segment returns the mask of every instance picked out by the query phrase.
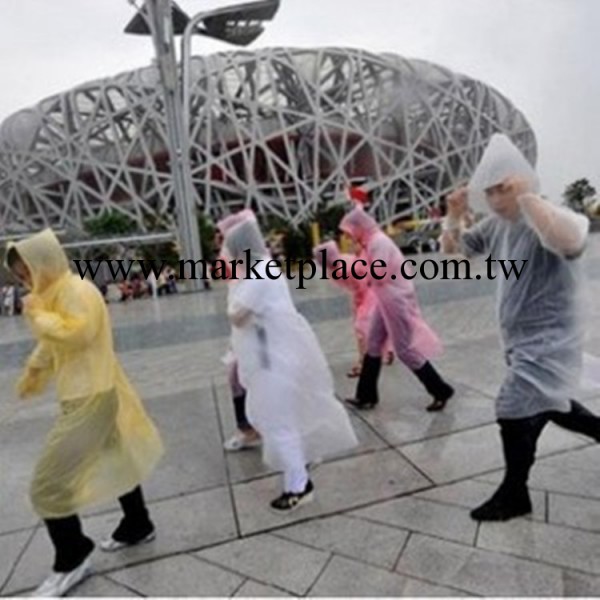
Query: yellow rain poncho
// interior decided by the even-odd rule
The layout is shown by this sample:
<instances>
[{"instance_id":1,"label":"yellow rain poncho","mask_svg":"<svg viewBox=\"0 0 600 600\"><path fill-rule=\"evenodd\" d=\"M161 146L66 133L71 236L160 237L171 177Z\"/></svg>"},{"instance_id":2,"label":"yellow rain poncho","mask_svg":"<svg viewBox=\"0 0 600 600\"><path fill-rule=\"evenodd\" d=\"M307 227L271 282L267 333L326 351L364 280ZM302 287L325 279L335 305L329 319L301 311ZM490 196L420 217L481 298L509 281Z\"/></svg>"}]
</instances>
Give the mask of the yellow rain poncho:
<instances>
[{"instance_id":1,"label":"yellow rain poncho","mask_svg":"<svg viewBox=\"0 0 600 600\"><path fill-rule=\"evenodd\" d=\"M36 467L31 489L31 499L35 510L43 518L59 518L73 515L86 506L118 497L132 490L153 470L163 451L162 440L115 357L109 314L102 296L92 283L81 279L70 271L65 254L52 230L47 230L7 247L14 248L29 269L32 277L31 295L25 301L25 315L38 342L17 385L19 396L26 397L42 392L50 379L55 376L60 404L60 415L48 437L43 455Z\"/></svg>"}]
</instances>

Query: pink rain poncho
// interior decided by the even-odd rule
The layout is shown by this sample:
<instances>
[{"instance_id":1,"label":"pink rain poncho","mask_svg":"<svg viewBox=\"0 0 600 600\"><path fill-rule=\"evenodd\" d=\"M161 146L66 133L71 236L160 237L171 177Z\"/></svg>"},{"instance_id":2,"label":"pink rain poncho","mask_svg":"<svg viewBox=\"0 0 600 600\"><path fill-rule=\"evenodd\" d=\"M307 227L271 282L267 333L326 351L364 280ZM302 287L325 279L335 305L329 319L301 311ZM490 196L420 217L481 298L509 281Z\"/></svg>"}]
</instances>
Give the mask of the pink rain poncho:
<instances>
[{"instance_id":1,"label":"pink rain poncho","mask_svg":"<svg viewBox=\"0 0 600 600\"><path fill-rule=\"evenodd\" d=\"M337 260L345 263L347 272L350 276L346 279L331 279L332 283L352 295L352 311L353 325L360 353L365 354L370 325L377 308L377 300L366 279L355 278L351 276L350 266L360 260L365 260L364 252L359 255L341 253L335 241L327 241L315 247L313 253L315 259L320 265L323 257L322 251L325 251L327 273L329 278L341 263L334 264ZM355 265L354 271L361 276L367 274L367 267L361 263ZM389 339L381 350L386 353L393 351Z\"/></svg>"},{"instance_id":2,"label":"pink rain poncho","mask_svg":"<svg viewBox=\"0 0 600 600\"><path fill-rule=\"evenodd\" d=\"M367 353L372 356L379 356L388 335L396 355L412 370L418 369L441 352L441 342L422 317L413 283L402 277L401 265L405 261L401 251L387 235L382 232L374 219L361 207L356 207L343 218L340 224L340 229L351 237L364 248L364 259L369 266L369 275L366 280L376 301L376 308L370 323L367 345ZM387 274L384 279L378 280L370 276L370 265L377 260L384 261L386 267L377 272ZM396 276L393 280L392 274Z\"/></svg>"},{"instance_id":3,"label":"pink rain poncho","mask_svg":"<svg viewBox=\"0 0 600 600\"><path fill-rule=\"evenodd\" d=\"M232 322L232 346L239 363L240 382L247 391L247 407L249 420L263 436L263 461L272 468L284 470L288 469L291 453L298 457L296 461L303 465L352 448L358 443L347 413L335 396L333 378L317 339L306 320L299 314L294 305L285 278L269 279L266 275L266 262L271 259L256 223L247 219L226 232L225 247L229 258L245 260L245 251L250 250L250 260L263 259L254 269L262 278L241 279L230 283L228 297L228 313Z\"/></svg>"}]
</instances>

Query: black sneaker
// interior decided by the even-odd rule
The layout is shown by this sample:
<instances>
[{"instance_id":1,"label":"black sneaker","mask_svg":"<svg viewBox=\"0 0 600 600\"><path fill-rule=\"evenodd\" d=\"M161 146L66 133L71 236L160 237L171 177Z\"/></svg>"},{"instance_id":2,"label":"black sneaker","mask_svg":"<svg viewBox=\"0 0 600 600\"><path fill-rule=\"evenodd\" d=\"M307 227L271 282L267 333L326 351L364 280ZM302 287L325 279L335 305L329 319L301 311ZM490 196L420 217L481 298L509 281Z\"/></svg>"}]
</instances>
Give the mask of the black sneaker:
<instances>
[{"instance_id":1,"label":"black sneaker","mask_svg":"<svg viewBox=\"0 0 600 600\"><path fill-rule=\"evenodd\" d=\"M509 497L504 494L495 493L490 499L470 513L471 518L477 521L506 521L513 518L526 515L532 513L532 506L528 491L518 497Z\"/></svg>"},{"instance_id":2,"label":"black sneaker","mask_svg":"<svg viewBox=\"0 0 600 600\"><path fill-rule=\"evenodd\" d=\"M302 505L311 502L314 498L314 487L312 481L309 480L303 492L299 493L293 493L285 492L270 503L271 509L279 513L291 512Z\"/></svg>"}]
</instances>

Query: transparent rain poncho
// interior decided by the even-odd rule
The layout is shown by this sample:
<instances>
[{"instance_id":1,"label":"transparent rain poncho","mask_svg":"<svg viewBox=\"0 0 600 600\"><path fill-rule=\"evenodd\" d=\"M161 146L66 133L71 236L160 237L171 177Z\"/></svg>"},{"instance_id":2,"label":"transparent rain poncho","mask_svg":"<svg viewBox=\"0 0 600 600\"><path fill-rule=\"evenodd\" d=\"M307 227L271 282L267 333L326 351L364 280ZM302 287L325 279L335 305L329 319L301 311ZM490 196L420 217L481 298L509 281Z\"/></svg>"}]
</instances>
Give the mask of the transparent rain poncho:
<instances>
[{"instance_id":1,"label":"transparent rain poncho","mask_svg":"<svg viewBox=\"0 0 600 600\"><path fill-rule=\"evenodd\" d=\"M132 490L152 471L163 451L159 434L145 412L138 396L131 386L114 353L109 315L101 294L91 282L84 281L70 271L65 254L52 231L48 230L8 246L15 249L32 274L32 288L26 318L39 343L28 360L18 386L19 393L25 397L41 393L50 379L55 378L60 406L60 414L47 440L43 454L36 467L31 490L31 499L37 513L43 518L58 518L75 514L83 507L115 498Z\"/></svg>"},{"instance_id":2,"label":"transparent rain poncho","mask_svg":"<svg viewBox=\"0 0 600 600\"><path fill-rule=\"evenodd\" d=\"M468 186L469 200L477 202L486 196L486 190L503 183L518 180L520 184L517 200L519 210L513 221L493 213L462 234L462 249L467 256L481 254L494 260L513 261L516 268L523 271L517 279L514 270L508 278L496 262L497 290L497 312L509 371L497 398L497 414L499 418L525 418L548 410L569 411L569 402L579 387L583 337L579 296L579 256L583 250L589 224L587 219L538 196L539 186L537 176L525 158L505 135L493 136ZM511 268L511 263L505 262L506 268Z\"/></svg>"},{"instance_id":3,"label":"transparent rain poncho","mask_svg":"<svg viewBox=\"0 0 600 600\"><path fill-rule=\"evenodd\" d=\"M240 380L247 393L247 409L250 422L263 436L263 458L266 464L275 469L286 469L285 448L300 448L307 463L353 448L357 441L347 413L335 397L333 379L318 341L310 326L295 308L285 279L270 280L266 276L265 261L255 268L262 278L242 279L229 284L228 312L232 321L232 342L234 353L238 358ZM270 258L256 222L246 221L229 230L224 238L227 252L232 259L244 259L244 253L248 248L253 258Z\"/></svg>"},{"instance_id":4,"label":"transparent rain poncho","mask_svg":"<svg viewBox=\"0 0 600 600\"><path fill-rule=\"evenodd\" d=\"M382 320L396 355L411 369L418 369L441 352L441 341L422 317L414 285L411 281L402 277L401 266L405 257L396 245L379 227L375 220L361 207L355 207L341 221L340 228L364 248L362 256L370 266L376 260L385 261L385 279L378 280L369 276L368 283L377 303L377 308L370 329L368 344L370 353L379 351L382 345L381 333L382 327L375 325ZM397 278L391 279L393 273Z\"/></svg>"}]
</instances>

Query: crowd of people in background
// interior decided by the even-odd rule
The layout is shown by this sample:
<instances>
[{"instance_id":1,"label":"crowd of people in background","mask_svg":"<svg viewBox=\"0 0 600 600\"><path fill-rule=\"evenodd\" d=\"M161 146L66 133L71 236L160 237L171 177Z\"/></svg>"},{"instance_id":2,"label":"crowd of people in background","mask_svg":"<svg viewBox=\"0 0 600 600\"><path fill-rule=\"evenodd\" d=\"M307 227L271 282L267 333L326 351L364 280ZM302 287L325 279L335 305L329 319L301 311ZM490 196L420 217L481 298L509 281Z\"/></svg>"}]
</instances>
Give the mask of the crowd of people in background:
<instances>
[{"instance_id":1,"label":"crowd of people in background","mask_svg":"<svg viewBox=\"0 0 600 600\"><path fill-rule=\"evenodd\" d=\"M21 303L20 299L23 293L17 286L11 284L9 285L5 285L0 288L0 316L13 316L21 314Z\"/></svg>"}]
</instances>

